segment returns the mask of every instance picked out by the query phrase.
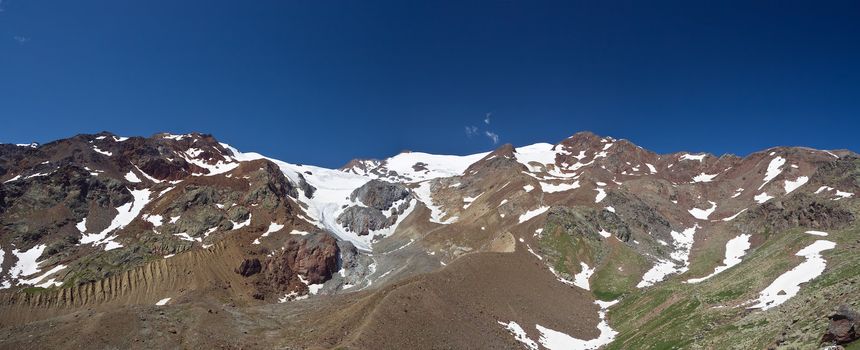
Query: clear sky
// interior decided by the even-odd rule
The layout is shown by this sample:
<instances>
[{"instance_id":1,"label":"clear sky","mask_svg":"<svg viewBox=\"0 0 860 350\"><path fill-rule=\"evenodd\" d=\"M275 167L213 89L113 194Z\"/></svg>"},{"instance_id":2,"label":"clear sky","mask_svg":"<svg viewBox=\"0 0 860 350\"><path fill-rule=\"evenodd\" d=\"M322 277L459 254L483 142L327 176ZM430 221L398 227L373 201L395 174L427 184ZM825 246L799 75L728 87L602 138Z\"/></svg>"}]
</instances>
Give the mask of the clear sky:
<instances>
[{"instance_id":1,"label":"clear sky","mask_svg":"<svg viewBox=\"0 0 860 350\"><path fill-rule=\"evenodd\" d=\"M287 161L338 167L352 158L387 157L405 149L450 154L465 154L489 150L503 143L556 142L582 129L629 140L656 152L693 151L744 154L779 144L860 150L860 1L421 1L234 1L0 0L0 142L44 142L77 134L107 130L124 136L149 135L161 131L210 133L242 150L255 151Z\"/></svg>"}]
</instances>

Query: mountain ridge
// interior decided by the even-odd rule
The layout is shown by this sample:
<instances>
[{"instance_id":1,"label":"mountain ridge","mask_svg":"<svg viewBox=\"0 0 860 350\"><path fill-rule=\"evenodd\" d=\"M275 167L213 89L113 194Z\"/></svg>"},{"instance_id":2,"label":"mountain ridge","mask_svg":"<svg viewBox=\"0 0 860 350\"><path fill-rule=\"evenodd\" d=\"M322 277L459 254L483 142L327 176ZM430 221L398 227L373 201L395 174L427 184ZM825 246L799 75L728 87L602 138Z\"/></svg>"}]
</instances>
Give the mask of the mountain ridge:
<instances>
[{"instance_id":1,"label":"mountain ridge","mask_svg":"<svg viewBox=\"0 0 860 350\"><path fill-rule=\"evenodd\" d=\"M697 306L689 317L711 317L713 306L744 310L755 300L769 309L798 298L780 299L749 289L717 304L688 293L697 288L719 288L713 283L738 270L767 268L778 275L799 260L771 248L775 245L799 249L816 235L796 231L829 232L835 253L824 251L822 280L852 270L855 260L845 255L857 248L850 242L858 213L855 194L860 188L858 155L850 151L824 151L803 147L772 147L743 157L683 152L656 154L625 140L580 132L555 144L501 145L493 151L461 156L405 152L380 160L355 159L338 169L291 163L236 149L204 133L125 138L106 132L80 135L35 146L0 145L0 278L0 306L10 314L40 308L38 314L0 317L8 343L26 347L14 330L49 341L32 325L97 308L106 314L134 312L145 318L153 309L202 307L250 317L284 315L341 330L338 337L308 334L290 320L279 333L293 338L269 337L264 329L254 327L254 347L281 346L379 348L435 345L445 347L575 348L652 346L664 338L714 345L732 337L707 337L679 329L659 337L644 336L628 323L662 319L664 313L619 317L675 290L686 299L675 300ZM206 346L233 344L231 339L251 339L222 328L231 337L166 336L164 346L180 341ZM776 325L736 344L762 346L777 339ZM726 327L772 311L728 314L718 323ZM422 333L393 337L385 330L393 326L427 328ZM744 277L764 293L769 277ZM438 310L457 315L460 321L446 326ZM811 344L806 331L786 344ZM818 293L819 289L800 287L794 294ZM237 321L209 315L225 327ZM322 314L304 308L305 303L328 311ZM511 290L490 296L487 287ZM109 338L102 345L132 344ZM766 265L761 253L782 264ZM517 306L512 311L499 308L504 303ZM835 264L827 254L842 256ZM823 313L820 304L808 312Z\"/></svg>"}]
</instances>

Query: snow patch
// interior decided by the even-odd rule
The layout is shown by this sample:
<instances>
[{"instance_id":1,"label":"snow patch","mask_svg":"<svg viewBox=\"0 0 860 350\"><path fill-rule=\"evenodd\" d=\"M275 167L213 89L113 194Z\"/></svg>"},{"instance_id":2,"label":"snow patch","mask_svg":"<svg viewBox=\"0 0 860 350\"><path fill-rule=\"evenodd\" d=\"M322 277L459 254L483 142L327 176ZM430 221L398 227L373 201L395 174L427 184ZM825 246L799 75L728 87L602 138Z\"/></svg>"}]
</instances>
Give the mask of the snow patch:
<instances>
[{"instance_id":1,"label":"snow patch","mask_svg":"<svg viewBox=\"0 0 860 350\"><path fill-rule=\"evenodd\" d=\"M532 210L528 211L525 213L519 216L519 222L520 224L533 218L542 214L548 210L550 206L545 206Z\"/></svg>"},{"instance_id":2,"label":"snow patch","mask_svg":"<svg viewBox=\"0 0 860 350\"><path fill-rule=\"evenodd\" d=\"M835 248L836 243L825 240L817 240L817 241L799 251L794 255L804 257L807 259L791 270L782 274L760 293L756 304L747 308L752 309L760 308L759 309L765 310L778 306L796 295L800 290L800 285L808 282L814 279L823 273L826 267L826 260L821 256L821 252Z\"/></svg>"},{"instance_id":3,"label":"snow patch","mask_svg":"<svg viewBox=\"0 0 860 350\"><path fill-rule=\"evenodd\" d=\"M746 234L742 234L726 242L726 246L725 257L722 265L715 268L714 272L704 277L690 279L685 282L690 283L698 283L708 279L738 264L742 261L741 259L746 253L746 251L751 247L749 240L752 235Z\"/></svg>"},{"instance_id":4,"label":"snow patch","mask_svg":"<svg viewBox=\"0 0 860 350\"><path fill-rule=\"evenodd\" d=\"M707 209L694 208L688 211L691 215L700 220L707 220L710 215L716 210L717 206L715 202L709 201L711 207Z\"/></svg>"},{"instance_id":5,"label":"snow patch","mask_svg":"<svg viewBox=\"0 0 860 350\"><path fill-rule=\"evenodd\" d=\"M580 262L581 268L581 272L574 275L574 282L573 280L574 285L586 290L590 290L589 280L592 275L595 271L595 268L590 268L585 262Z\"/></svg>"},{"instance_id":6,"label":"snow patch","mask_svg":"<svg viewBox=\"0 0 860 350\"><path fill-rule=\"evenodd\" d=\"M785 180L784 183L784 187L786 194L788 194L794 191L794 190L808 182L809 178L806 176L801 176L794 180L795 181Z\"/></svg>"}]
</instances>

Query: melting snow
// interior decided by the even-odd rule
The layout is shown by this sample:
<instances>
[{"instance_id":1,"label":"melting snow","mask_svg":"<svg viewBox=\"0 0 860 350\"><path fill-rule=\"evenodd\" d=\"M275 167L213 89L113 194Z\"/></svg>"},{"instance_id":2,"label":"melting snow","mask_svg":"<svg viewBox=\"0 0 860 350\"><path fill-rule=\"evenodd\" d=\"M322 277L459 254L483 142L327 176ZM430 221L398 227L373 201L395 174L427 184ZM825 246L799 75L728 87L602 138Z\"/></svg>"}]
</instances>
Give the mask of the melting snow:
<instances>
[{"instance_id":1,"label":"melting snow","mask_svg":"<svg viewBox=\"0 0 860 350\"><path fill-rule=\"evenodd\" d=\"M511 321L507 324L503 322L499 321L497 322L502 325L512 334L513 334L516 340L524 344L528 349L533 350L538 350L538 346L536 342L528 338L525 331L515 322Z\"/></svg>"},{"instance_id":2,"label":"melting snow","mask_svg":"<svg viewBox=\"0 0 860 350\"><path fill-rule=\"evenodd\" d=\"M140 178L132 171L130 171L125 175L125 179L130 182L135 183L139 183L141 182Z\"/></svg>"},{"instance_id":3,"label":"melting snow","mask_svg":"<svg viewBox=\"0 0 860 350\"><path fill-rule=\"evenodd\" d=\"M665 279L669 274L686 272L689 266L689 256L694 240L694 234L699 225L695 225L694 227L686 229L681 232L672 231L673 245L676 249L670 255L671 259L661 259L656 262L655 265L644 274L642 280L637 284L637 288L642 288L650 286ZM661 244L668 245L663 242L658 240Z\"/></svg>"},{"instance_id":4,"label":"melting snow","mask_svg":"<svg viewBox=\"0 0 860 350\"><path fill-rule=\"evenodd\" d=\"M702 162L706 155L707 154L694 155L688 154L684 154L680 156L679 160L694 160Z\"/></svg>"},{"instance_id":5,"label":"melting snow","mask_svg":"<svg viewBox=\"0 0 860 350\"><path fill-rule=\"evenodd\" d=\"M604 189L602 188L597 188L594 190L598 192L595 198L595 203L599 203L600 202L606 197L606 193Z\"/></svg>"},{"instance_id":6,"label":"melting snow","mask_svg":"<svg viewBox=\"0 0 860 350\"><path fill-rule=\"evenodd\" d=\"M249 212L248 218L245 221L241 222L235 222L231 220L231 222L233 225L232 230L237 230L245 227L250 225L252 216Z\"/></svg>"},{"instance_id":7,"label":"melting snow","mask_svg":"<svg viewBox=\"0 0 860 350\"><path fill-rule=\"evenodd\" d=\"M172 298L168 298L170 297L159 300L155 305L158 306L163 306L167 304Z\"/></svg>"},{"instance_id":8,"label":"melting snow","mask_svg":"<svg viewBox=\"0 0 860 350\"><path fill-rule=\"evenodd\" d=\"M781 168L785 163L787 159L778 156L773 159L770 162L767 169L763 184L758 188L759 190L762 188L768 183L782 172Z\"/></svg>"},{"instance_id":9,"label":"melting snow","mask_svg":"<svg viewBox=\"0 0 860 350\"><path fill-rule=\"evenodd\" d=\"M9 271L11 278L17 278L34 274L40 271L37 260L40 257L47 246L45 244L41 244L35 246L28 250L22 252L16 248L12 252L16 257L18 261L16 263Z\"/></svg>"},{"instance_id":10,"label":"melting snow","mask_svg":"<svg viewBox=\"0 0 860 350\"><path fill-rule=\"evenodd\" d=\"M581 187L578 180L572 183L549 184L551 183L540 182L541 190L546 193L551 193L567 191Z\"/></svg>"},{"instance_id":11,"label":"melting snow","mask_svg":"<svg viewBox=\"0 0 860 350\"><path fill-rule=\"evenodd\" d=\"M711 201L708 202L712 205L709 209L704 209L694 208L688 211L691 215L700 220L707 220L710 215L714 212L717 206L715 202Z\"/></svg>"},{"instance_id":12,"label":"melting snow","mask_svg":"<svg viewBox=\"0 0 860 350\"><path fill-rule=\"evenodd\" d=\"M585 262L580 262L581 268L581 272L574 275L574 282L573 280L574 285L586 290L590 290L589 280L592 275L595 271L595 268L590 268Z\"/></svg>"},{"instance_id":13,"label":"melting snow","mask_svg":"<svg viewBox=\"0 0 860 350\"><path fill-rule=\"evenodd\" d=\"M616 212L614 207L610 206L608 206L604 208L606 209L606 210L614 213Z\"/></svg>"},{"instance_id":14,"label":"melting snow","mask_svg":"<svg viewBox=\"0 0 860 350\"><path fill-rule=\"evenodd\" d=\"M805 233L817 236L828 236L828 232L818 231L809 230L811 231L806 231Z\"/></svg>"},{"instance_id":15,"label":"melting snow","mask_svg":"<svg viewBox=\"0 0 860 350\"><path fill-rule=\"evenodd\" d=\"M765 192L759 194L754 197L754 200L760 204L761 204L775 197L769 195Z\"/></svg>"},{"instance_id":16,"label":"melting snow","mask_svg":"<svg viewBox=\"0 0 860 350\"><path fill-rule=\"evenodd\" d=\"M274 223L271 223L266 232L265 232L259 237L261 238L266 237L270 234L279 231L285 227L285 225L279 224L272 222ZM260 244L260 241L258 237L252 244Z\"/></svg>"},{"instance_id":17,"label":"melting snow","mask_svg":"<svg viewBox=\"0 0 860 350\"><path fill-rule=\"evenodd\" d=\"M652 174L657 173L657 169L652 164L648 163L646 163L646 165L649 169Z\"/></svg>"},{"instance_id":18,"label":"melting snow","mask_svg":"<svg viewBox=\"0 0 860 350\"><path fill-rule=\"evenodd\" d=\"M694 183L700 182L703 183L710 182L720 173L714 174L707 174L703 172L698 175L692 178Z\"/></svg>"},{"instance_id":19,"label":"melting snow","mask_svg":"<svg viewBox=\"0 0 860 350\"><path fill-rule=\"evenodd\" d=\"M746 251L751 247L749 240L752 235L746 234L742 234L730 240L726 244L725 258L723 261L723 265L716 268L713 273L701 278L695 278L685 281L688 283L698 283L708 279L738 264L742 261L741 259L746 253Z\"/></svg>"},{"instance_id":20,"label":"melting snow","mask_svg":"<svg viewBox=\"0 0 860 350\"><path fill-rule=\"evenodd\" d=\"M747 208L745 208L743 209L737 213L729 217L722 219L722 221L730 221L734 219L741 214L747 210L749 209Z\"/></svg>"},{"instance_id":21,"label":"melting snow","mask_svg":"<svg viewBox=\"0 0 860 350\"><path fill-rule=\"evenodd\" d=\"M785 180L784 184L784 188L787 195L788 194L792 192L799 187L808 182L809 178L805 176L801 176L796 179L797 180L792 181L788 180Z\"/></svg>"},{"instance_id":22,"label":"melting snow","mask_svg":"<svg viewBox=\"0 0 860 350\"><path fill-rule=\"evenodd\" d=\"M524 191L527 192L531 192L535 187L529 184L524 186L523 187Z\"/></svg>"},{"instance_id":23,"label":"melting snow","mask_svg":"<svg viewBox=\"0 0 860 350\"><path fill-rule=\"evenodd\" d=\"M112 156L112 152L106 151L104 151L100 149L96 146L93 146L94 151L98 153L102 154L106 156Z\"/></svg>"},{"instance_id":24,"label":"melting snow","mask_svg":"<svg viewBox=\"0 0 860 350\"><path fill-rule=\"evenodd\" d=\"M548 206L544 206L533 210L528 211L525 213L519 216L519 223L522 223L531 219L546 212L549 208Z\"/></svg>"},{"instance_id":25,"label":"melting snow","mask_svg":"<svg viewBox=\"0 0 860 350\"><path fill-rule=\"evenodd\" d=\"M799 251L794 255L804 257L807 259L791 270L784 273L778 277L767 287L761 292L756 304L749 307L750 309L759 308L765 310L778 306L794 296L800 291L800 285L809 282L823 273L826 266L826 260L821 256L821 252L827 250L835 248L836 244L834 242L823 240L817 240L817 241Z\"/></svg>"},{"instance_id":26,"label":"melting snow","mask_svg":"<svg viewBox=\"0 0 860 350\"><path fill-rule=\"evenodd\" d=\"M606 310L617 302L617 301L608 302L594 301L601 309L599 312L600 322L597 327L600 332L599 337L591 340L582 340L561 332L556 331L542 326L538 324L536 327L540 332L541 336L539 340L540 344L551 350L588 350L597 349L613 341L615 337L618 333L610 327L606 319Z\"/></svg>"},{"instance_id":27,"label":"melting snow","mask_svg":"<svg viewBox=\"0 0 860 350\"><path fill-rule=\"evenodd\" d=\"M151 191L149 189L131 190L133 200L116 208L118 213L113 219L110 225L99 233L88 234L83 232L80 240L80 244L88 244L92 243L96 245L104 243L112 243L106 245L105 249L109 250L117 247L118 243L112 241L115 237L106 238L108 234L116 230L121 229L127 225L136 218L148 203ZM79 230L82 227L78 226Z\"/></svg>"},{"instance_id":28,"label":"melting snow","mask_svg":"<svg viewBox=\"0 0 860 350\"><path fill-rule=\"evenodd\" d=\"M160 215L145 215L144 220L151 223L154 227L158 227L162 225L163 221L163 217ZM85 230L81 229L82 233Z\"/></svg>"}]
</instances>

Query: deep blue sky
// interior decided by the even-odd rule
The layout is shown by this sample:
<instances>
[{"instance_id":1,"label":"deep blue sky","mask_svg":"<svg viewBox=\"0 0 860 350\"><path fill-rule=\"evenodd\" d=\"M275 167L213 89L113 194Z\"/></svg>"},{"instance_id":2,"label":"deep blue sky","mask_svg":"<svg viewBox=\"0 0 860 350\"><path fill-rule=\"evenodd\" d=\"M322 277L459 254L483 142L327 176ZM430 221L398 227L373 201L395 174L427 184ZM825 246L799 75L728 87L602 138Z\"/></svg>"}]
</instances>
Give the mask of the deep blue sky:
<instances>
[{"instance_id":1,"label":"deep blue sky","mask_svg":"<svg viewBox=\"0 0 860 350\"><path fill-rule=\"evenodd\" d=\"M80 133L107 130L123 135L148 135L161 131L205 131L243 150L252 150L290 161L336 167L355 157L386 157L404 149L443 153L466 154L495 148L486 131L500 135L500 142L521 145L542 141L556 142L582 129L626 139L658 152L702 151L743 154L779 144L860 150L860 2L856 1L497 1L196 1L78 1L0 0L0 142L43 142ZM477 135L467 136L466 126L475 126ZM482 120L492 112L489 126Z\"/></svg>"}]
</instances>

